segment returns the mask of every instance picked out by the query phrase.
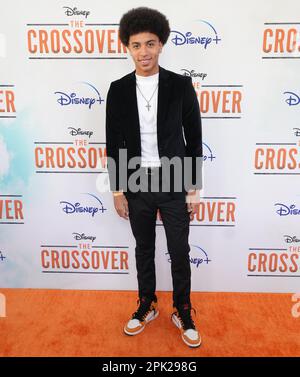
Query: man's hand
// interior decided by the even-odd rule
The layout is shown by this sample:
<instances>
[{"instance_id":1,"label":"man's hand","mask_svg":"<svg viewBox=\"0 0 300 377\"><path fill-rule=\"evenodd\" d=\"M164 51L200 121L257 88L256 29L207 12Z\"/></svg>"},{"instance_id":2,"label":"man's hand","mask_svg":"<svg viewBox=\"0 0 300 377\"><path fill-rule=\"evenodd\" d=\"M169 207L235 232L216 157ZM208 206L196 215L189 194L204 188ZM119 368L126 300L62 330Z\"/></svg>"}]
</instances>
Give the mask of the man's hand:
<instances>
[{"instance_id":1,"label":"man's hand","mask_svg":"<svg viewBox=\"0 0 300 377\"><path fill-rule=\"evenodd\" d=\"M113 196L114 200L114 205L117 212L119 216L127 220L128 220L128 216L129 212L128 207L128 203L126 198L124 194L122 193L118 193L118 194Z\"/></svg>"},{"instance_id":2,"label":"man's hand","mask_svg":"<svg viewBox=\"0 0 300 377\"><path fill-rule=\"evenodd\" d=\"M197 212L197 209L199 205L200 201L200 190L189 190L186 196L187 209L190 215L190 219L192 220L193 219L193 215Z\"/></svg>"}]
</instances>

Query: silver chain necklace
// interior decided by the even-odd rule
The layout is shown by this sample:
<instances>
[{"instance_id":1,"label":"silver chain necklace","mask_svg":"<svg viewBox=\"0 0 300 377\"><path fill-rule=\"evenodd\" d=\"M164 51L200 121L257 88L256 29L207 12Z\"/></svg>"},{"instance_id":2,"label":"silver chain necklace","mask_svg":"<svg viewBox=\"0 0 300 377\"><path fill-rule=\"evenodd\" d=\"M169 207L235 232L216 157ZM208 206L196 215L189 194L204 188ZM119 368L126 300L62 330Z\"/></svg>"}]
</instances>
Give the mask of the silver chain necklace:
<instances>
[{"instance_id":1,"label":"silver chain necklace","mask_svg":"<svg viewBox=\"0 0 300 377\"><path fill-rule=\"evenodd\" d=\"M150 99L148 101L145 97L140 89L138 84L136 83L138 89L142 96L145 100L147 103L148 104L144 106L148 109L149 112L151 107L150 102L154 95L158 87L158 83Z\"/></svg>"}]
</instances>

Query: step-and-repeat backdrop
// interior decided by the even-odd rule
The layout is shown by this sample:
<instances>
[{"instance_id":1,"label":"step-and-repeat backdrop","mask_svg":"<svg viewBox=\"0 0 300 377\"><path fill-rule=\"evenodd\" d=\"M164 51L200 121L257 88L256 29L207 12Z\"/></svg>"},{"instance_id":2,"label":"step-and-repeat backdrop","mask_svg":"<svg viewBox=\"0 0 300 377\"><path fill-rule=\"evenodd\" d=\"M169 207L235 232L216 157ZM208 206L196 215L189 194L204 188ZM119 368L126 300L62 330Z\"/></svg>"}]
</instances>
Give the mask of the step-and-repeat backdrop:
<instances>
[{"instance_id":1,"label":"step-and-repeat backdrop","mask_svg":"<svg viewBox=\"0 0 300 377\"><path fill-rule=\"evenodd\" d=\"M300 2L296 0L267 0L263 1L217 0L213 2L164 0L138 1L40 1L26 1L2 2L0 14L0 287L125 290L136 290L135 245L129 222L119 217L115 211L111 193L98 190L106 179L105 110L108 89L111 82L134 70L134 65L128 52L118 39L118 23L123 13L132 8L143 5L158 9L168 17L171 28L170 37L160 57L160 65L179 74L191 76L198 99L203 121L204 182L199 209L190 224L190 257L193 291L206 291L293 292L298 290L300 275L300 84ZM172 290L169 256L163 227L158 215L156 249L157 289Z\"/></svg>"}]
</instances>

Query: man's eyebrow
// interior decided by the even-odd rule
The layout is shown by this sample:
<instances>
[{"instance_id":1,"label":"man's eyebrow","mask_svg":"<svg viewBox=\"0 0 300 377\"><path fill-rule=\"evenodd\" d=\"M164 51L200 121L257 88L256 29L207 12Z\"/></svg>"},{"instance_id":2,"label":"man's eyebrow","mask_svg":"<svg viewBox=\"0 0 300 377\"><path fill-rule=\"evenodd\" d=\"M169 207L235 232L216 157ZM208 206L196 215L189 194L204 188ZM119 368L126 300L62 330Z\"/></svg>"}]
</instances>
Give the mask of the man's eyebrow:
<instances>
[{"instance_id":1,"label":"man's eyebrow","mask_svg":"<svg viewBox=\"0 0 300 377\"><path fill-rule=\"evenodd\" d=\"M149 40L144 43L154 42L156 41L152 39L153 40ZM136 41L132 42L132 44L139 44L142 42L134 42Z\"/></svg>"}]
</instances>

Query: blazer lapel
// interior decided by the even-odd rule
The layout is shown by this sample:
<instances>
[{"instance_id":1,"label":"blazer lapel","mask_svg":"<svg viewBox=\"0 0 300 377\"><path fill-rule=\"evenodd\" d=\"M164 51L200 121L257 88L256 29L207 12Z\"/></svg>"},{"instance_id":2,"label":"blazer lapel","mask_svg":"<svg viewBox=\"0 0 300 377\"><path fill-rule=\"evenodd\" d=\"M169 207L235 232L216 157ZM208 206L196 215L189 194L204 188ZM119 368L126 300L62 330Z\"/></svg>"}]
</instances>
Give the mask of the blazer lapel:
<instances>
[{"instance_id":1,"label":"blazer lapel","mask_svg":"<svg viewBox=\"0 0 300 377\"><path fill-rule=\"evenodd\" d=\"M158 143L163 137L163 130L164 122L167 112L167 108L169 101L170 87L168 77L168 71L167 71L163 68L159 66L159 76L158 97L157 120L157 131Z\"/></svg>"},{"instance_id":2,"label":"blazer lapel","mask_svg":"<svg viewBox=\"0 0 300 377\"><path fill-rule=\"evenodd\" d=\"M140 127L139 116L137 104L136 87L136 82L135 71L134 71L129 75L129 79L128 86L126 93L128 95L127 97L127 101L128 105L127 108L130 112L130 119L131 123L130 124L132 137L135 139L135 143L137 148L137 155L140 156L141 154L141 146Z\"/></svg>"}]
</instances>

